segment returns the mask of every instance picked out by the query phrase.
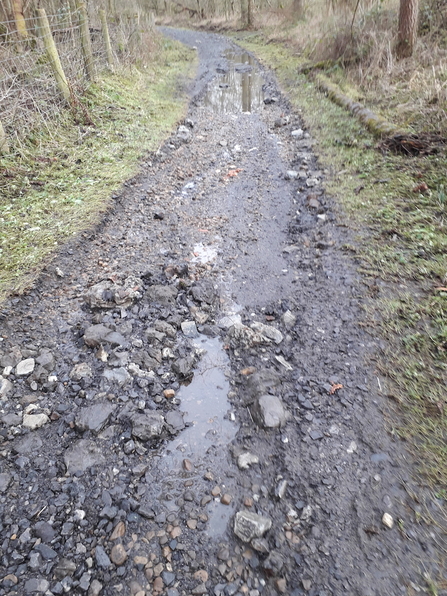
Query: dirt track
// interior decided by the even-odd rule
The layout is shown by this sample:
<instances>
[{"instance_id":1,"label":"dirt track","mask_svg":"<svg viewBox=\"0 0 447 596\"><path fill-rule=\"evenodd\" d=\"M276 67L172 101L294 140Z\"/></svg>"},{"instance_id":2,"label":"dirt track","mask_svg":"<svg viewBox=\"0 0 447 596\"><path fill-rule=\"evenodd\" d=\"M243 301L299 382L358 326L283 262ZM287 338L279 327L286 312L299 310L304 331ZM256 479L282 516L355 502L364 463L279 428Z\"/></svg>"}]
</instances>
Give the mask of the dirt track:
<instances>
[{"instance_id":1,"label":"dirt track","mask_svg":"<svg viewBox=\"0 0 447 596\"><path fill-rule=\"evenodd\" d=\"M292 113L273 78L222 36L171 30L166 33L198 49L201 62L186 121L117 196L115 207L99 230L80 239L59 256L28 295L12 299L3 312L0 366L7 367L1 386L0 473L1 552L0 595L29 593L109 595L284 594L383 596L429 594L425 576L439 581L439 540L430 519L437 517L439 504L417 489L422 502L412 501L411 465L402 444L385 431L385 384L373 368L379 345L361 326L364 295L354 260L342 248L353 241L337 212L336 200L324 195L325 176L312 152L312 140L298 114ZM392 529L381 521L385 512L393 521Z\"/></svg>"}]
</instances>

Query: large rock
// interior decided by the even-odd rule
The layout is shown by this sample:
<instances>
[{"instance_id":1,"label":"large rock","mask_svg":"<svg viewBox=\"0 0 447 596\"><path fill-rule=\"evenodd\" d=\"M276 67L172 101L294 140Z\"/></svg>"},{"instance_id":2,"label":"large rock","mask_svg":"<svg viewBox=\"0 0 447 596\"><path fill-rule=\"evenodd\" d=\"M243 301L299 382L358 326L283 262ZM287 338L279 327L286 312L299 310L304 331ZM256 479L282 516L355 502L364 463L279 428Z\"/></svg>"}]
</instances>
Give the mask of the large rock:
<instances>
[{"instance_id":1,"label":"large rock","mask_svg":"<svg viewBox=\"0 0 447 596\"><path fill-rule=\"evenodd\" d=\"M273 395L267 394L261 396L256 400L251 409L253 417L257 424L265 428L277 428L284 425L287 419L287 415L282 402L281 399Z\"/></svg>"},{"instance_id":2,"label":"large rock","mask_svg":"<svg viewBox=\"0 0 447 596\"><path fill-rule=\"evenodd\" d=\"M97 445L93 441L85 440L80 440L67 450L64 455L64 461L69 474L74 474L77 472L83 472L91 466L103 464L105 459Z\"/></svg>"},{"instance_id":3,"label":"large rock","mask_svg":"<svg viewBox=\"0 0 447 596\"><path fill-rule=\"evenodd\" d=\"M116 410L116 406L108 402L101 402L81 409L75 419L75 424L78 429L83 431L90 430L99 433L104 427L111 415Z\"/></svg>"},{"instance_id":4,"label":"large rock","mask_svg":"<svg viewBox=\"0 0 447 596\"><path fill-rule=\"evenodd\" d=\"M83 362L75 365L72 369L69 374L70 378L75 381L79 381L84 378L92 377L93 373L90 365L85 362Z\"/></svg>"},{"instance_id":5,"label":"large rock","mask_svg":"<svg viewBox=\"0 0 447 596\"><path fill-rule=\"evenodd\" d=\"M272 527L272 521L269 517L264 517L253 512L247 511L240 511L236 513L234 525L234 533L244 542L249 542L255 538L260 538Z\"/></svg>"},{"instance_id":6,"label":"large rock","mask_svg":"<svg viewBox=\"0 0 447 596\"><path fill-rule=\"evenodd\" d=\"M174 304L178 294L178 290L173 286L158 285L154 285L149 287L146 293L146 295L150 302L159 304L165 306L169 306Z\"/></svg>"},{"instance_id":7,"label":"large rock","mask_svg":"<svg viewBox=\"0 0 447 596\"><path fill-rule=\"evenodd\" d=\"M85 297L86 302L93 308L113 308L117 305L127 309L134 301L140 299L142 295L143 283L141 279L134 276L130 276L124 280L122 285L116 284L109 280L104 280L93 286L86 292Z\"/></svg>"},{"instance_id":8,"label":"large rock","mask_svg":"<svg viewBox=\"0 0 447 596\"><path fill-rule=\"evenodd\" d=\"M43 444L41 438L34 434L28 434L23 438L15 440L13 444L12 449L16 454L23 455L32 456L38 453Z\"/></svg>"},{"instance_id":9,"label":"large rock","mask_svg":"<svg viewBox=\"0 0 447 596\"><path fill-rule=\"evenodd\" d=\"M23 427L27 428L31 430L35 430L43 426L49 422L49 417L43 413L38 414L24 414L22 423Z\"/></svg>"},{"instance_id":10,"label":"large rock","mask_svg":"<svg viewBox=\"0 0 447 596\"><path fill-rule=\"evenodd\" d=\"M106 369L102 376L106 378L110 383L116 383L120 387L122 387L130 381L132 377L124 367L120 367L115 369Z\"/></svg>"},{"instance_id":11,"label":"large rock","mask_svg":"<svg viewBox=\"0 0 447 596\"><path fill-rule=\"evenodd\" d=\"M105 338L113 331L104 325L99 324L88 327L85 331L83 339L85 344L90 347L97 347L101 344L105 342Z\"/></svg>"},{"instance_id":12,"label":"large rock","mask_svg":"<svg viewBox=\"0 0 447 596\"><path fill-rule=\"evenodd\" d=\"M145 410L142 412L134 412L130 418L132 423L132 436L143 441L148 441L158 439L163 431L164 425L164 417L153 411Z\"/></svg>"},{"instance_id":13,"label":"large rock","mask_svg":"<svg viewBox=\"0 0 447 596\"><path fill-rule=\"evenodd\" d=\"M213 281L205 279L197 282L191 287L191 294L194 299L199 302L204 303L211 305L214 302L218 295L217 291L214 287Z\"/></svg>"}]
</instances>

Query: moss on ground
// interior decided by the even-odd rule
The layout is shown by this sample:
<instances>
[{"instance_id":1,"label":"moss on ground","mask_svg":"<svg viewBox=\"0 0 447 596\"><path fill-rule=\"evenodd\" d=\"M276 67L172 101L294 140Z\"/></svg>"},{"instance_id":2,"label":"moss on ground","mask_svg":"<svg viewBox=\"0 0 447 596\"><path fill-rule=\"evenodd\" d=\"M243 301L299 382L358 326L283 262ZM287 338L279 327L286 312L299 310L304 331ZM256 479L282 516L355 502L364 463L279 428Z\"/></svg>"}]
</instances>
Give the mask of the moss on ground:
<instances>
[{"instance_id":1,"label":"moss on ground","mask_svg":"<svg viewBox=\"0 0 447 596\"><path fill-rule=\"evenodd\" d=\"M338 198L340 220L351 228L358 242L355 247L345 247L355 251L361 262L360 268L370 298L366 307L367 324L387 339L389 347L381 357L380 368L389 380L388 394L402 405L402 416L392 420L393 430L406 438L416 451L420 469L426 480L442 489L447 488L447 287L447 161L445 153L417 158L379 152L375 139L357 120L318 91L306 75L297 73L304 61L284 44L265 43L261 34L248 33L236 35L237 42L255 53L265 64L274 69L280 82L296 110L301 110L306 123L316 140L320 160L333 174L326 182L327 192Z\"/></svg>"},{"instance_id":2,"label":"moss on ground","mask_svg":"<svg viewBox=\"0 0 447 596\"><path fill-rule=\"evenodd\" d=\"M186 96L181 89L181 83L192 74L195 63L195 52L171 40L160 38L157 42L157 48L148 66L108 75L90 87L79 105L78 116L80 120L92 119L93 125L75 123L73 113L68 110L62 111L50 127L34 131L20 147L0 159L0 302L12 292L22 291L38 273L58 246L72 236L97 223L110 205L112 194L129 178L137 172L140 158L146 153L157 149L184 113L187 105Z\"/></svg>"}]
</instances>

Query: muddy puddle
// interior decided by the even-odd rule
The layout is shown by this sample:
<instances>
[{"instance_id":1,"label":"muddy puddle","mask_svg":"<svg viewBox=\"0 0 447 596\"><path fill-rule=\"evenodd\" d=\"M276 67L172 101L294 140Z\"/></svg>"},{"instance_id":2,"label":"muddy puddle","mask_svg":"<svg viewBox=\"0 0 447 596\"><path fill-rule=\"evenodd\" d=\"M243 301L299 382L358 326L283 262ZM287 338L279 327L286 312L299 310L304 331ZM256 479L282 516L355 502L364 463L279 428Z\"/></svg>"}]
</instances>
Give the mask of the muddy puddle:
<instances>
[{"instance_id":1,"label":"muddy puddle","mask_svg":"<svg viewBox=\"0 0 447 596\"><path fill-rule=\"evenodd\" d=\"M252 112L262 108L264 99L263 88L264 81L257 63L248 53L241 51L228 50L224 53L225 65L217 69L217 77L208 85L208 89L204 99L204 104L218 113Z\"/></svg>"},{"instance_id":2,"label":"muddy puddle","mask_svg":"<svg viewBox=\"0 0 447 596\"><path fill-rule=\"evenodd\" d=\"M227 397L230 387L227 376L229 369L229 360L219 339L201 335L193 340L194 347L203 353L190 385L182 386L178 394L180 401L180 407L186 427L177 437L166 446L159 456L157 477L163 478L163 492L170 491L174 496L184 490L185 481L204 476L206 471L218 472L223 465L222 454L236 435L238 428ZM224 534L233 509L231 506L222 505L217 498L208 505L207 513L209 517L208 532L212 536ZM175 499L173 498L166 504L168 508L175 509Z\"/></svg>"}]
</instances>

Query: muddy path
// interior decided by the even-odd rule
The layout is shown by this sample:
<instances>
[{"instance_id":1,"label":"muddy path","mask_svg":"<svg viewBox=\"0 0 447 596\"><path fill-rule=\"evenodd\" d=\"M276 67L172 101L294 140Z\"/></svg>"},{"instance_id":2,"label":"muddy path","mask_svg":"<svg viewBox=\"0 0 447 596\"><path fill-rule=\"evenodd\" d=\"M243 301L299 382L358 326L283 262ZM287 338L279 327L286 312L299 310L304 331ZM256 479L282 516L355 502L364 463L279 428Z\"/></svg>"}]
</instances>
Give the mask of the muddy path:
<instances>
[{"instance_id":1,"label":"muddy path","mask_svg":"<svg viewBox=\"0 0 447 596\"><path fill-rule=\"evenodd\" d=\"M211 34L170 30L164 32L198 49L201 67L192 86L188 116L171 138L142 164L141 174L124 186L103 225L65 248L27 295L11 299L1 313L0 508L0 595L44 594L133 595L342 595L375 596L430 593L429 582L441 579L442 536L434 522L443 504L418 490L415 502L409 457L400 442L386 431L384 385L373 366L379 343L361 327L364 294L354 260L342 247L352 242L347 228L338 222L335 200L324 194L325 176L313 153L312 140L299 116L291 112L272 75L227 39Z\"/></svg>"}]
</instances>

